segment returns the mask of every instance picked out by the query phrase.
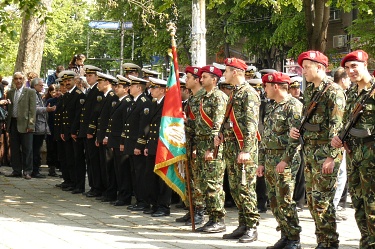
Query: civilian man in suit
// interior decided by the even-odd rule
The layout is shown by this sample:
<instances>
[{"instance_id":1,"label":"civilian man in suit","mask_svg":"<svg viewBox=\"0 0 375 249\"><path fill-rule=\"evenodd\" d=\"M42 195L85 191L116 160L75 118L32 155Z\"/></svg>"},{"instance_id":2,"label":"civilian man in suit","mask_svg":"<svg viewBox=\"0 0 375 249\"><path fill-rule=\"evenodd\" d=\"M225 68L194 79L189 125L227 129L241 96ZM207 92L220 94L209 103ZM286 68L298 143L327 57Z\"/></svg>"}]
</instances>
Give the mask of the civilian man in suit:
<instances>
[{"instance_id":1,"label":"civilian man in suit","mask_svg":"<svg viewBox=\"0 0 375 249\"><path fill-rule=\"evenodd\" d=\"M120 152L120 145L121 135L124 125L123 117L126 116L127 110L132 105L132 97L128 93L131 81L121 75L117 75L118 82L115 86L115 92L119 100L115 106L111 110L108 126L106 133L107 145L108 148L107 153L107 167L111 167L111 163L114 168L118 192L116 201L111 203L115 206L131 205L132 189L131 174L129 157Z\"/></svg>"},{"instance_id":2,"label":"civilian man in suit","mask_svg":"<svg viewBox=\"0 0 375 249\"><path fill-rule=\"evenodd\" d=\"M125 155L129 156L132 174L132 180L134 193L137 201L136 205L127 207L133 211L142 211L149 207L146 203L145 188L143 179L144 177L144 169L146 161L146 158L143 153L146 143L144 131L149 122L151 102L144 93L147 81L133 76L129 75L129 79L131 80L130 93L134 98L131 106L128 110L127 114L124 120L124 129L122 135L122 139L120 147L120 151L123 151Z\"/></svg>"},{"instance_id":3,"label":"civilian man in suit","mask_svg":"<svg viewBox=\"0 0 375 249\"><path fill-rule=\"evenodd\" d=\"M147 139L147 144L144 153L146 160L144 184L148 185L145 188L148 194L146 201L147 203L152 205L152 208L148 210L144 210L144 214L151 214L152 217L170 216L170 207L172 191L169 187L154 171L157 147L159 136L159 131L162 115L162 111L164 103L164 99L167 81L150 77L151 84L150 86L151 94L155 101L152 104L150 114L150 122L149 127L145 131Z\"/></svg>"},{"instance_id":4,"label":"civilian man in suit","mask_svg":"<svg viewBox=\"0 0 375 249\"><path fill-rule=\"evenodd\" d=\"M21 177L23 172L23 177L26 179L31 179L31 173L33 169L33 154L32 156L33 132L35 129L36 107L36 95L34 90L25 87L26 78L20 71L13 74L13 83L15 87L8 91L7 96L9 100L7 123L7 130L10 134L11 165L13 170L12 174L6 175L9 177Z\"/></svg>"}]
</instances>

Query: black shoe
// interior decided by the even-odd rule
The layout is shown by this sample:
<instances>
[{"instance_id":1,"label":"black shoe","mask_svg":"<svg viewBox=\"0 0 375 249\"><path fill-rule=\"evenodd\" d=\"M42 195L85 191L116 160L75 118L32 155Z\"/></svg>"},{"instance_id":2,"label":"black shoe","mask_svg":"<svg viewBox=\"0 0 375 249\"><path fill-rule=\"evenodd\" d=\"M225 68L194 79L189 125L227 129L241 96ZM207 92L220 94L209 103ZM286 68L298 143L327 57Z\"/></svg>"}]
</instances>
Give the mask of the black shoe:
<instances>
[{"instance_id":1,"label":"black shoe","mask_svg":"<svg viewBox=\"0 0 375 249\"><path fill-rule=\"evenodd\" d=\"M142 212L145 214L153 214L158 210L156 210L152 208L147 208L149 209L146 209Z\"/></svg>"},{"instance_id":2,"label":"black shoe","mask_svg":"<svg viewBox=\"0 0 375 249\"><path fill-rule=\"evenodd\" d=\"M159 211L154 212L156 213L151 214L152 217L157 217L168 216L170 215L170 211L163 211L159 210Z\"/></svg>"},{"instance_id":3,"label":"black shoe","mask_svg":"<svg viewBox=\"0 0 375 249\"><path fill-rule=\"evenodd\" d=\"M88 196L86 195L91 194L94 192L91 188L89 191L81 193L83 194L82 195Z\"/></svg>"},{"instance_id":4,"label":"black shoe","mask_svg":"<svg viewBox=\"0 0 375 249\"><path fill-rule=\"evenodd\" d=\"M115 206L124 206L127 204L123 201L118 200L111 203L111 204Z\"/></svg>"},{"instance_id":5,"label":"black shoe","mask_svg":"<svg viewBox=\"0 0 375 249\"><path fill-rule=\"evenodd\" d=\"M128 211L129 210L132 210L133 207L137 205L135 204L133 205L131 205L127 206Z\"/></svg>"},{"instance_id":6,"label":"black shoe","mask_svg":"<svg viewBox=\"0 0 375 249\"><path fill-rule=\"evenodd\" d=\"M103 196L99 196L94 198L96 199L94 200L98 200L101 201L105 198L107 198Z\"/></svg>"},{"instance_id":7,"label":"black shoe","mask_svg":"<svg viewBox=\"0 0 375 249\"><path fill-rule=\"evenodd\" d=\"M46 176L39 173L33 173L32 172L31 177L36 178L46 178Z\"/></svg>"},{"instance_id":8,"label":"black shoe","mask_svg":"<svg viewBox=\"0 0 375 249\"><path fill-rule=\"evenodd\" d=\"M70 193L75 194L83 193L85 191L82 189L75 189Z\"/></svg>"},{"instance_id":9,"label":"black shoe","mask_svg":"<svg viewBox=\"0 0 375 249\"><path fill-rule=\"evenodd\" d=\"M188 222L186 221L190 220L190 212L187 213L183 216L175 219L176 222Z\"/></svg>"},{"instance_id":10,"label":"black shoe","mask_svg":"<svg viewBox=\"0 0 375 249\"><path fill-rule=\"evenodd\" d=\"M133 206L131 210L132 211L144 211L144 210L149 208L149 206L141 205L136 204L136 205Z\"/></svg>"},{"instance_id":11,"label":"black shoe","mask_svg":"<svg viewBox=\"0 0 375 249\"><path fill-rule=\"evenodd\" d=\"M267 249L283 249L287 244L288 240L286 236L284 235L282 235L280 239L272 246L269 246L265 248Z\"/></svg>"},{"instance_id":12,"label":"black shoe","mask_svg":"<svg viewBox=\"0 0 375 249\"><path fill-rule=\"evenodd\" d=\"M322 243L318 243L318 246L314 249L337 249L339 248L339 244L337 243L329 243L329 245L327 245L327 243L320 242Z\"/></svg>"},{"instance_id":13,"label":"black shoe","mask_svg":"<svg viewBox=\"0 0 375 249\"><path fill-rule=\"evenodd\" d=\"M55 177L59 177L59 175L55 172L51 172L53 173L49 173L48 176Z\"/></svg>"},{"instance_id":14,"label":"black shoe","mask_svg":"<svg viewBox=\"0 0 375 249\"><path fill-rule=\"evenodd\" d=\"M246 227L245 225L241 225L237 227L232 233L228 234L224 234L222 238L225 239L237 239L241 238L245 233L246 231Z\"/></svg>"},{"instance_id":15,"label":"black shoe","mask_svg":"<svg viewBox=\"0 0 375 249\"><path fill-rule=\"evenodd\" d=\"M90 192L92 193L87 193L86 196L90 198L97 197L99 197L103 195L100 193L94 192Z\"/></svg>"},{"instance_id":16,"label":"black shoe","mask_svg":"<svg viewBox=\"0 0 375 249\"><path fill-rule=\"evenodd\" d=\"M286 246L282 249L300 249L302 248L300 242L300 240L288 240Z\"/></svg>"},{"instance_id":17,"label":"black shoe","mask_svg":"<svg viewBox=\"0 0 375 249\"><path fill-rule=\"evenodd\" d=\"M258 239L258 235L257 230L256 228L247 228L243 236L239 238L239 242L242 243L249 243L257 240Z\"/></svg>"},{"instance_id":18,"label":"black shoe","mask_svg":"<svg viewBox=\"0 0 375 249\"><path fill-rule=\"evenodd\" d=\"M201 227L200 227L195 230L197 232L203 232L203 231L206 227L211 226L214 222L215 221L209 220L206 224Z\"/></svg>"},{"instance_id":19,"label":"black shoe","mask_svg":"<svg viewBox=\"0 0 375 249\"><path fill-rule=\"evenodd\" d=\"M195 225L199 225L204 223L205 218L204 217L204 211L202 210L200 211L195 211L194 216L194 221ZM192 226L192 223L190 217L189 218L185 223L186 226Z\"/></svg>"},{"instance_id":20,"label":"black shoe","mask_svg":"<svg viewBox=\"0 0 375 249\"><path fill-rule=\"evenodd\" d=\"M7 177L12 177L17 178L18 177L22 177L22 174L21 173L17 173L13 172L10 174L4 176Z\"/></svg>"},{"instance_id":21,"label":"black shoe","mask_svg":"<svg viewBox=\"0 0 375 249\"><path fill-rule=\"evenodd\" d=\"M211 225L206 226L203 230L203 232L210 233L217 233L226 231L226 227L223 219L219 220L221 221L211 223Z\"/></svg>"},{"instance_id":22,"label":"black shoe","mask_svg":"<svg viewBox=\"0 0 375 249\"><path fill-rule=\"evenodd\" d=\"M115 198L113 198L105 197L101 199L101 202L112 202L116 200Z\"/></svg>"},{"instance_id":23,"label":"black shoe","mask_svg":"<svg viewBox=\"0 0 375 249\"><path fill-rule=\"evenodd\" d=\"M67 187L62 188L63 191L71 191L75 190L75 188L71 186Z\"/></svg>"}]
</instances>

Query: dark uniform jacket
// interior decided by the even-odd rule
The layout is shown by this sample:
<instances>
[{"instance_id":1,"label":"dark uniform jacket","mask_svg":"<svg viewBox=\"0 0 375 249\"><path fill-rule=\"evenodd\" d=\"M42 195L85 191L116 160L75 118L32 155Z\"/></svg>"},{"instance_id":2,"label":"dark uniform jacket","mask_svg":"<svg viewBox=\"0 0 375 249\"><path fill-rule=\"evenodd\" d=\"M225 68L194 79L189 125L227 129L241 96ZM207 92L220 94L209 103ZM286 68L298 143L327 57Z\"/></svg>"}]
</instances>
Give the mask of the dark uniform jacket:
<instances>
[{"instance_id":1,"label":"dark uniform jacket","mask_svg":"<svg viewBox=\"0 0 375 249\"><path fill-rule=\"evenodd\" d=\"M145 148L146 143L145 132L145 128L148 126L150 118L149 111L150 113L151 102L143 92L137 99L136 101L133 101L131 106L128 110L124 119L124 127L123 132L121 136L123 138L121 144L124 144L124 155L133 155L135 148L142 150Z\"/></svg>"},{"instance_id":2,"label":"dark uniform jacket","mask_svg":"<svg viewBox=\"0 0 375 249\"><path fill-rule=\"evenodd\" d=\"M152 105L150 119L149 131L146 135L147 139L147 144L146 146L148 150L148 154L151 155L156 155L157 146L159 137L159 131L162 115L162 111L164 103L164 97L160 103L161 104L157 104L157 102L153 102Z\"/></svg>"},{"instance_id":3,"label":"dark uniform jacket","mask_svg":"<svg viewBox=\"0 0 375 249\"><path fill-rule=\"evenodd\" d=\"M62 134L62 113L64 106L64 95L61 95L57 100L56 105L56 109L54 115L54 123L53 138L54 140L59 141L61 140L61 138L60 134Z\"/></svg>"},{"instance_id":4,"label":"dark uniform jacket","mask_svg":"<svg viewBox=\"0 0 375 249\"><path fill-rule=\"evenodd\" d=\"M79 128L79 123L82 106L85 100L85 95L76 87L74 87L73 91L70 93L68 92L64 94L63 98L64 104L62 114L62 129L61 133L64 134L65 140L69 139L71 134L73 134L77 135L80 127Z\"/></svg>"},{"instance_id":5,"label":"dark uniform jacket","mask_svg":"<svg viewBox=\"0 0 375 249\"><path fill-rule=\"evenodd\" d=\"M105 137L107 128L108 128L108 124L110 117L111 112L110 111L117 103L118 102L118 98L114 93L111 89L101 102L100 109L100 114L98 118L97 125L97 130L96 134L98 143L102 142Z\"/></svg>"},{"instance_id":6,"label":"dark uniform jacket","mask_svg":"<svg viewBox=\"0 0 375 249\"><path fill-rule=\"evenodd\" d=\"M125 97L115 105L112 109L110 113L110 118L108 123L108 127L106 131L106 135L108 139L107 147L112 148L119 148L120 146L121 134L123 130L124 126L124 124L123 117L126 116L127 110L127 108L131 106L132 102L132 98L129 95Z\"/></svg>"},{"instance_id":7,"label":"dark uniform jacket","mask_svg":"<svg viewBox=\"0 0 375 249\"><path fill-rule=\"evenodd\" d=\"M87 93L85 101L83 105L82 110L80 117L80 127L78 137L85 138L88 132L89 125L92 120L96 118L96 121L99 115L98 111L99 111L100 102L99 99L103 98L103 93L100 92L97 88L97 82L92 89ZM89 134L93 134L95 133L91 133Z\"/></svg>"}]
</instances>

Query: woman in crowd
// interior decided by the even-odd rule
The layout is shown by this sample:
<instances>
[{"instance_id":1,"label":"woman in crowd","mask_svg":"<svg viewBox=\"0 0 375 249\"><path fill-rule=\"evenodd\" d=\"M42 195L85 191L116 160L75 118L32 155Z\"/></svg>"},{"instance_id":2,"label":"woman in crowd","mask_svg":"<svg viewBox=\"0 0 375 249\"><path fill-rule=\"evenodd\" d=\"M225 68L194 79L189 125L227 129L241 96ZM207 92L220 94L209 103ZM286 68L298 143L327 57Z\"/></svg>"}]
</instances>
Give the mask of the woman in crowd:
<instances>
[{"instance_id":1,"label":"woman in crowd","mask_svg":"<svg viewBox=\"0 0 375 249\"><path fill-rule=\"evenodd\" d=\"M41 93L43 92L44 84L43 79L39 78L35 78L31 80L30 87L36 91L36 110L35 129L33 137L33 171L31 175L34 178L45 178L45 176L40 173L39 169L41 165L41 148L46 135L51 133L50 132L47 122L47 113L55 111L56 107L49 106L45 107L42 98Z\"/></svg>"},{"instance_id":2,"label":"woman in crowd","mask_svg":"<svg viewBox=\"0 0 375 249\"><path fill-rule=\"evenodd\" d=\"M74 55L69 64L68 70L71 70L77 73L78 75L83 76L84 76L85 73L83 69L85 59L86 59L85 55L81 54L77 54L75 55Z\"/></svg>"}]
</instances>

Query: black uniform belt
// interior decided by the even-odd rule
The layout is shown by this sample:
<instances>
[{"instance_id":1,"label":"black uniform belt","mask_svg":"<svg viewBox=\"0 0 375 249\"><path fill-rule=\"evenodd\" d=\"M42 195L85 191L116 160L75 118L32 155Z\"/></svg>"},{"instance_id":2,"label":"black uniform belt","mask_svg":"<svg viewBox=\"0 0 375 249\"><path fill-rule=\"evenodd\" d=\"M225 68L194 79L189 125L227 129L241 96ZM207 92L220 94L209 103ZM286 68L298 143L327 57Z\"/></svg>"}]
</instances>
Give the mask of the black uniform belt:
<instances>
[{"instance_id":1,"label":"black uniform belt","mask_svg":"<svg viewBox=\"0 0 375 249\"><path fill-rule=\"evenodd\" d=\"M349 143L353 145L360 145L371 142L375 142L375 134L364 138L350 138Z\"/></svg>"},{"instance_id":2,"label":"black uniform belt","mask_svg":"<svg viewBox=\"0 0 375 249\"><path fill-rule=\"evenodd\" d=\"M330 144L330 141L328 140L305 140L305 146L306 144L309 145L317 145Z\"/></svg>"},{"instance_id":3,"label":"black uniform belt","mask_svg":"<svg viewBox=\"0 0 375 249\"><path fill-rule=\"evenodd\" d=\"M265 149L266 154L271 155L276 155L283 154L285 151L285 149Z\"/></svg>"}]
</instances>

